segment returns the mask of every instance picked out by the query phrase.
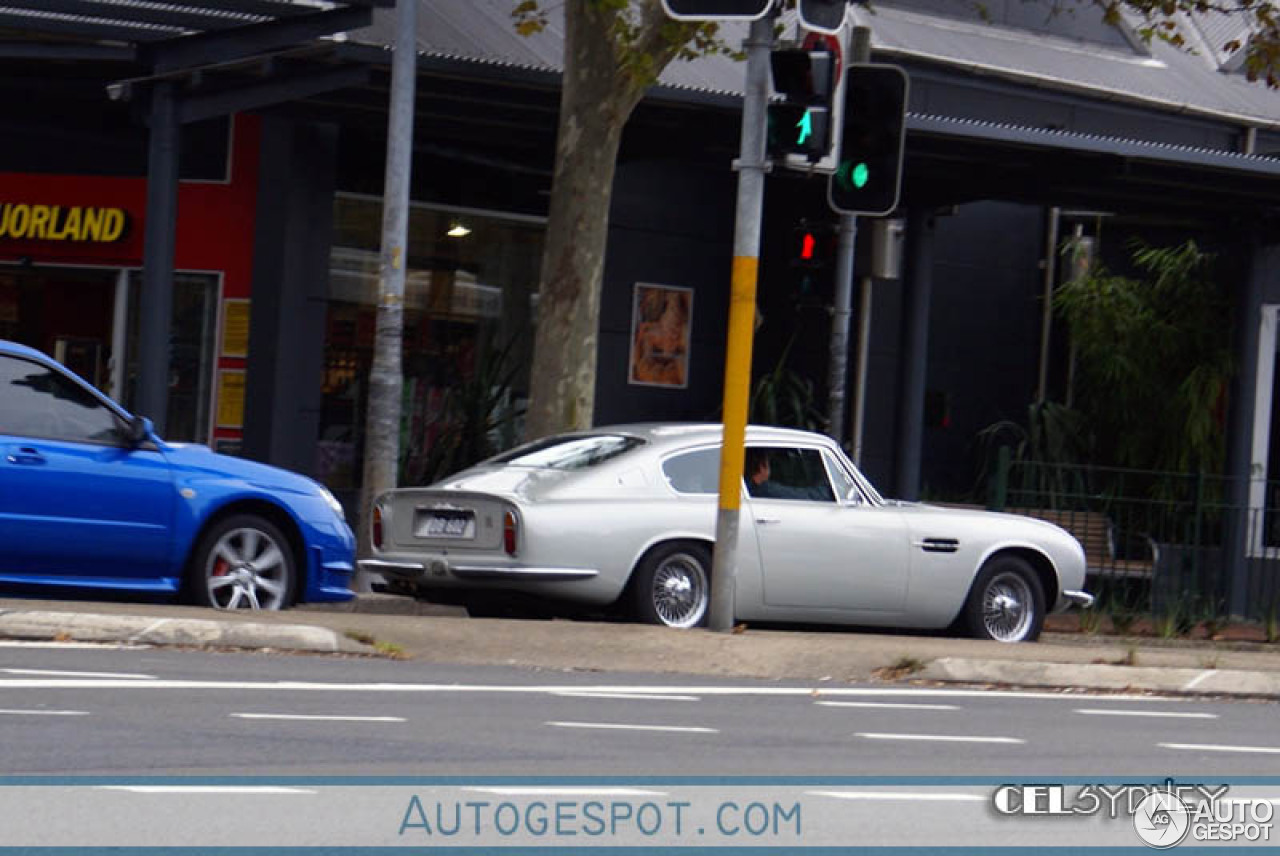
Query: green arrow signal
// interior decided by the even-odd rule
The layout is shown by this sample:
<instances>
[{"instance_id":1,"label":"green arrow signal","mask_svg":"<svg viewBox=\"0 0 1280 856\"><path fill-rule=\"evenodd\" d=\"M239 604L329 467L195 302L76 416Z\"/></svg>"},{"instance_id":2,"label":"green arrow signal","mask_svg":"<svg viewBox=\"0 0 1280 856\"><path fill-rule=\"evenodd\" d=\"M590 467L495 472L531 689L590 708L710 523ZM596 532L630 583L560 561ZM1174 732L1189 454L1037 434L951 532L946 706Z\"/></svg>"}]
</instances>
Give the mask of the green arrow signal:
<instances>
[{"instance_id":1,"label":"green arrow signal","mask_svg":"<svg viewBox=\"0 0 1280 856\"><path fill-rule=\"evenodd\" d=\"M806 110L799 122L795 126L801 130L796 139L796 145L803 145L812 134L812 125L811 110Z\"/></svg>"}]
</instances>

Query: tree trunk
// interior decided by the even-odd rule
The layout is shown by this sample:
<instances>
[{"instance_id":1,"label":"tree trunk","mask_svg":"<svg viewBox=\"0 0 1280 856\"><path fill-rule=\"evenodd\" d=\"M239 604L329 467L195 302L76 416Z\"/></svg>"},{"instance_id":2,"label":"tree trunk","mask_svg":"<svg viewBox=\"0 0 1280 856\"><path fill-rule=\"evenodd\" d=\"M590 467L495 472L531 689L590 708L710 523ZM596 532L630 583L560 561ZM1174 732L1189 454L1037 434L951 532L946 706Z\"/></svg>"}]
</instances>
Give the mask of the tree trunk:
<instances>
[{"instance_id":1,"label":"tree trunk","mask_svg":"<svg viewBox=\"0 0 1280 856\"><path fill-rule=\"evenodd\" d=\"M623 127L641 93L621 78L614 46L607 29L611 14L601 11L589 0L566 0L565 63L553 185L540 278L535 346L531 371L530 403L526 418L525 439L533 439L561 431L591 427L593 415L603 264L608 232L608 217L616 159Z\"/></svg>"}]
</instances>

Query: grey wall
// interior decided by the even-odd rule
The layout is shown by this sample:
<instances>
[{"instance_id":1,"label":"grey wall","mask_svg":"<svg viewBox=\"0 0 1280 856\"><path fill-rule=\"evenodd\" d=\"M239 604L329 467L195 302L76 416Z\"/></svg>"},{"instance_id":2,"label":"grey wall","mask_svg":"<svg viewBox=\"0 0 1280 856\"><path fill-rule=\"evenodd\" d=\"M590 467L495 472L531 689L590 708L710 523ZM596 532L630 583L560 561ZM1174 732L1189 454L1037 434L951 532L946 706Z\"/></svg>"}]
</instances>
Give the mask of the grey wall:
<instances>
[{"instance_id":1,"label":"grey wall","mask_svg":"<svg viewBox=\"0 0 1280 856\"><path fill-rule=\"evenodd\" d=\"M243 455L309 475L314 471L323 368L324 327L338 132L334 127L295 123L280 118L264 117L256 226Z\"/></svg>"},{"instance_id":2,"label":"grey wall","mask_svg":"<svg viewBox=\"0 0 1280 856\"><path fill-rule=\"evenodd\" d=\"M735 185L732 172L679 165L666 161L633 161L619 165L615 181L600 319L595 416L595 424L641 421L718 420L722 394L727 310L732 258L732 239ZM684 389L630 385L628 379L633 290L636 282L685 287L694 289L688 387Z\"/></svg>"},{"instance_id":3,"label":"grey wall","mask_svg":"<svg viewBox=\"0 0 1280 856\"><path fill-rule=\"evenodd\" d=\"M1042 208L1004 203L984 202L961 206L954 215L935 218L935 257L926 388L948 401L949 426L926 425L923 438L921 481L924 494L969 488L974 478L974 434L999 419L1025 420L1028 407L1035 395L1038 376L1043 280L1039 264L1044 243L1045 215Z\"/></svg>"}]
</instances>

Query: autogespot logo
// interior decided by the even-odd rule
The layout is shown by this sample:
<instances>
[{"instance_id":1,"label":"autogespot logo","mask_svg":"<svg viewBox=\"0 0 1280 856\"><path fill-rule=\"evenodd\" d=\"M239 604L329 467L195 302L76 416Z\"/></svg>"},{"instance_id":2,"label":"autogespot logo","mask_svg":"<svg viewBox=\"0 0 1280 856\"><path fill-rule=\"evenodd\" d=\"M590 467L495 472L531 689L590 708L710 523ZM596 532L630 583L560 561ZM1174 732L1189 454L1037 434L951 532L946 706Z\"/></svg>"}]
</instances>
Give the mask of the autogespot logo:
<instances>
[{"instance_id":1,"label":"autogespot logo","mask_svg":"<svg viewBox=\"0 0 1280 856\"><path fill-rule=\"evenodd\" d=\"M1170 791L1154 791L1145 797L1137 806L1133 816L1135 830L1144 843L1153 848L1164 849L1178 845L1185 839L1190 828L1191 816L1186 803Z\"/></svg>"}]
</instances>

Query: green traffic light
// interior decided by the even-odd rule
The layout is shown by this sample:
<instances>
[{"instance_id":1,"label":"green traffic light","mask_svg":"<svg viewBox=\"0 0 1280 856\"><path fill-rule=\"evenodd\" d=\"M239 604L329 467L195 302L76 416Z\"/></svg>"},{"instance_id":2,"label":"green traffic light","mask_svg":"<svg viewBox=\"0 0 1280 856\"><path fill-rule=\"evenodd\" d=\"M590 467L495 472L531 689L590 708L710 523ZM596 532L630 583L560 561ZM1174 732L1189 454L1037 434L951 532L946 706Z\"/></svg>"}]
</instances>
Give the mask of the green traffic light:
<instances>
[{"instance_id":1,"label":"green traffic light","mask_svg":"<svg viewBox=\"0 0 1280 856\"><path fill-rule=\"evenodd\" d=\"M839 184L847 190L860 190L868 184L870 177L870 168L865 161L855 162L845 161L838 167L836 179Z\"/></svg>"}]
</instances>

